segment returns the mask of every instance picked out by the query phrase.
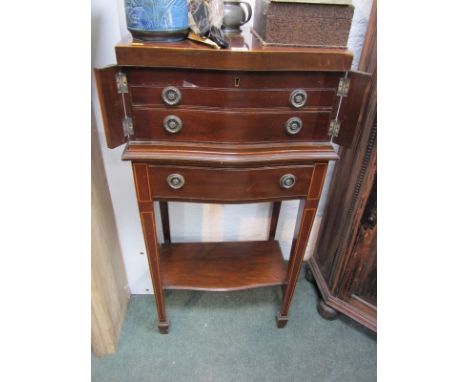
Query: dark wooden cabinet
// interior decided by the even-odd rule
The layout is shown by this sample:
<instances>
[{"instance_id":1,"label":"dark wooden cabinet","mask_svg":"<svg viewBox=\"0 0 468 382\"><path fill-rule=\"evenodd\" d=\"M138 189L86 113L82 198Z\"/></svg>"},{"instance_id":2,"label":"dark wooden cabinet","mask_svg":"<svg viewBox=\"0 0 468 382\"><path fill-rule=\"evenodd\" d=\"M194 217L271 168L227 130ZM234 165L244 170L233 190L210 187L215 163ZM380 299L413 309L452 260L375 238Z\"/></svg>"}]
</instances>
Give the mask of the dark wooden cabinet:
<instances>
[{"instance_id":1,"label":"dark wooden cabinet","mask_svg":"<svg viewBox=\"0 0 468 382\"><path fill-rule=\"evenodd\" d=\"M167 333L169 324L164 305L164 289L182 289L224 291L271 286L282 286L283 298L277 317L278 328L286 325L290 305L319 201L329 161L339 159L332 142L347 146L353 141L355 128L369 87L369 75L350 71L352 55L349 51L337 49L287 48L264 47L253 37L246 34L241 38L233 37L230 50L215 50L188 40L178 43L134 43L128 39L116 46L117 65L95 70L108 147L113 148L127 142L122 159L131 161L141 221L153 285L158 317L157 325L162 333ZM171 243L167 201L185 201L209 203L247 203L260 201L273 203L269 239L265 241L225 243ZM299 199L300 203L289 263L285 264L278 242L274 238L282 200ZM156 237L155 201L160 203L163 238Z\"/></svg>"},{"instance_id":2,"label":"dark wooden cabinet","mask_svg":"<svg viewBox=\"0 0 468 382\"><path fill-rule=\"evenodd\" d=\"M329 199L314 253L309 263L313 277L322 295L317 309L324 318L333 318L340 312L349 316L372 330L377 331L377 177L376 173L377 155L377 112L376 5L374 1L359 68L372 73L370 88L351 147L341 147L340 152L340 159L337 163L330 187Z\"/></svg>"},{"instance_id":3,"label":"dark wooden cabinet","mask_svg":"<svg viewBox=\"0 0 468 382\"><path fill-rule=\"evenodd\" d=\"M317 309L324 318L333 318L340 312L349 316L372 330L377 331L377 211L376 200L377 196L376 157L376 127L372 125L366 140L362 144L366 145L363 157L351 154L362 152L359 150L341 154L344 166L337 165L331 185L328 205L317 241L316 249L309 262L313 277L322 295ZM352 166L347 167L345 161L349 161Z\"/></svg>"}]
</instances>

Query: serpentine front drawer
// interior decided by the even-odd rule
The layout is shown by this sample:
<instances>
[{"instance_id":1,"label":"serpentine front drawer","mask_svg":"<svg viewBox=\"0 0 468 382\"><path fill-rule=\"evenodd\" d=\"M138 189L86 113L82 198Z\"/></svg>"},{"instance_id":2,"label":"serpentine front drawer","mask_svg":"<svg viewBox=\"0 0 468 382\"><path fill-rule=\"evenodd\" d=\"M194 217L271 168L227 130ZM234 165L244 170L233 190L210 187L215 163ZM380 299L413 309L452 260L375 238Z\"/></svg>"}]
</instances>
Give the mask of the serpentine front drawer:
<instances>
[{"instance_id":1,"label":"serpentine front drawer","mask_svg":"<svg viewBox=\"0 0 468 382\"><path fill-rule=\"evenodd\" d=\"M222 199L223 202L264 201L279 199L294 199L306 197L308 190L314 166L307 165L301 166L289 166L231 169L209 168L177 166L148 166L149 185L153 199L165 200L206 201L216 202Z\"/></svg>"},{"instance_id":2,"label":"serpentine front drawer","mask_svg":"<svg viewBox=\"0 0 468 382\"><path fill-rule=\"evenodd\" d=\"M316 72L304 71L294 72L242 71L207 70L198 69L194 70L186 69L157 68L139 67L126 67L125 71L130 88L136 87L169 86L173 86L191 88L203 88L248 89L286 89L303 88L326 89L337 89L340 79L341 73L337 72Z\"/></svg>"},{"instance_id":3,"label":"serpentine front drawer","mask_svg":"<svg viewBox=\"0 0 468 382\"><path fill-rule=\"evenodd\" d=\"M329 141L328 131L331 115L331 110L315 111L299 111L272 109L255 110L249 109L231 109L227 110L213 109L199 109L179 108L171 110L164 108L140 108L134 107L133 112L134 139L156 141L230 143L295 142L315 141L320 142Z\"/></svg>"},{"instance_id":4,"label":"serpentine front drawer","mask_svg":"<svg viewBox=\"0 0 468 382\"><path fill-rule=\"evenodd\" d=\"M179 86L170 85L166 86L131 86L132 101L134 106L145 106L149 107L168 106L173 108L190 106L226 108L274 108L281 107L295 109L296 107L291 104L291 99L294 95L296 90L292 88L282 89L249 89ZM296 88L304 91L307 97L302 107L315 107L332 108L335 100L336 93L336 89L331 89L305 88ZM171 91L175 92L174 101L169 100L168 96Z\"/></svg>"}]
</instances>

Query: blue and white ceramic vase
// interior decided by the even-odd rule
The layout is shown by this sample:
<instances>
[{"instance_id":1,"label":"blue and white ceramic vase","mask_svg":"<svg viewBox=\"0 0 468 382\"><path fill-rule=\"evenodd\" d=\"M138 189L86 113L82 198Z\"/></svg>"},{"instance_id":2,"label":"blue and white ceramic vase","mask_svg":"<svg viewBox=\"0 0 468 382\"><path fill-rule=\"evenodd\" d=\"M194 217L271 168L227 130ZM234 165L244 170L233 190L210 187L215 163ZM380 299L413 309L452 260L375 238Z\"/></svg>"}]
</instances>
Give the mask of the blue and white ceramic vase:
<instances>
[{"instance_id":1,"label":"blue and white ceramic vase","mask_svg":"<svg viewBox=\"0 0 468 382\"><path fill-rule=\"evenodd\" d=\"M135 39L147 41L177 41L185 39L189 31L188 12L188 4L187 0L125 0L125 4L127 27Z\"/></svg>"}]
</instances>

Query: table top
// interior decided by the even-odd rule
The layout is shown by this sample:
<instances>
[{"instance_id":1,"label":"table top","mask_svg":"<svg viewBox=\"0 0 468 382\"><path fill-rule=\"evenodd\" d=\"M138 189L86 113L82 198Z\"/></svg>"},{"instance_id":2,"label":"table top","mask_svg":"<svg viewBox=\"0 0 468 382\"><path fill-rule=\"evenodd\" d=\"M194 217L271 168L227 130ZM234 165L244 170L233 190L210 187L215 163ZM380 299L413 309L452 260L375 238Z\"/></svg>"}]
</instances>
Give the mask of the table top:
<instances>
[{"instance_id":1,"label":"table top","mask_svg":"<svg viewBox=\"0 0 468 382\"><path fill-rule=\"evenodd\" d=\"M286 143L236 144L181 143L161 142L128 142L122 156L122 160L145 161L150 161L161 164L168 164L191 165L217 167L246 167L264 165L289 165L308 164L312 162L336 160L340 158L332 143Z\"/></svg>"},{"instance_id":2,"label":"table top","mask_svg":"<svg viewBox=\"0 0 468 382\"><path fill-rule=\"evenodd\" d=\"M242 34L229 37L230 47L226 49L215 49L200 43L189 40L169 43L143 42L134 41L130 35L126 36L116 47L117 63L122 66L175 67L183 68L229 70L276 71L346 71L350 69L353 57L352 51L344 49L297 47L291 47L263 45L258 38L249 31L243 31Z\"/></svg>"}]
</instances>

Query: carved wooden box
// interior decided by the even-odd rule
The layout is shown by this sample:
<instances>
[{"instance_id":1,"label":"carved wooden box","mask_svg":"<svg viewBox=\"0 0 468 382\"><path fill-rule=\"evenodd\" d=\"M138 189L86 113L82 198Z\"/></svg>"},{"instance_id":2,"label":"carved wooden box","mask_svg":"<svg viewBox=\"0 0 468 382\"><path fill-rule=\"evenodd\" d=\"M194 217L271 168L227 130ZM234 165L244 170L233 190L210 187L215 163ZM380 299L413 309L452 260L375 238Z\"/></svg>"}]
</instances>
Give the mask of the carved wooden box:
<instances>
[{"instance_id":1,"label":"carved wooden box","mask_svg":"<svg viewBox=\"0 0 468 382\"><path fill-rule=\"evenodd\" d=\"M266 45L300 46L346 48L354 11L354 7L350 5L322 4L312 4L307 1L282 1L256 0L253 30Z\"/></svg>"}]
</instances>

